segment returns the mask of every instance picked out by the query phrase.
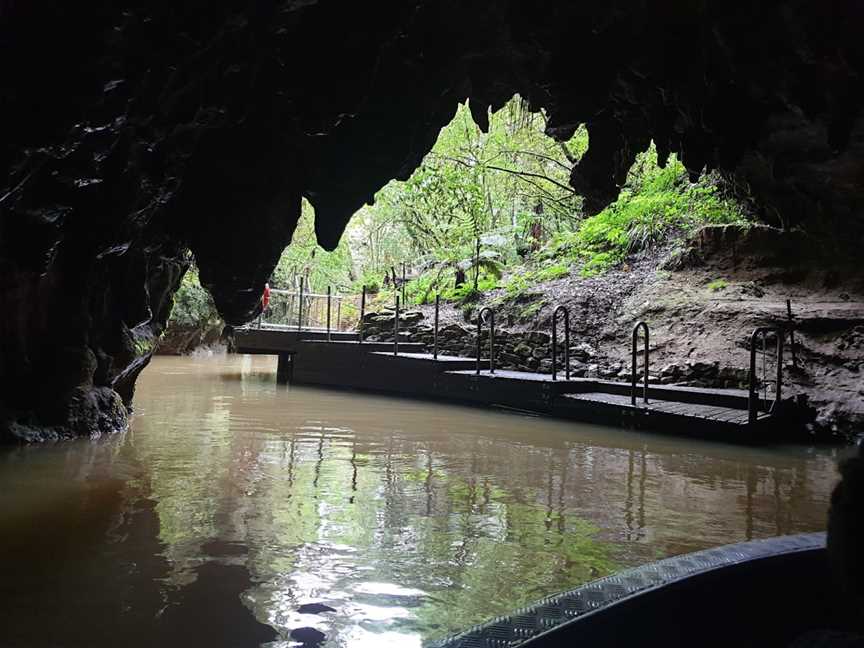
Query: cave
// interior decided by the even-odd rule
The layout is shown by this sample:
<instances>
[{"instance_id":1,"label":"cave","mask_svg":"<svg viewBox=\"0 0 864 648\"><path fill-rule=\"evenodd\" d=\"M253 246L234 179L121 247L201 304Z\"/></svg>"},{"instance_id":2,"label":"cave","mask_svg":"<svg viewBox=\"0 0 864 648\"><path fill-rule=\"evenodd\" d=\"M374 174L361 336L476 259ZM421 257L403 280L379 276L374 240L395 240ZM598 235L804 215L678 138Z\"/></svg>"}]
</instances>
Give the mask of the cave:
<instances>
[{"instance_id":1,"label":"cave","mask_svg":"<svg viewBox=\"0 0 864 648\"><path fill-rule=\"evenodd\" d=\"M176 2L0 0L0 482L0 555L19 560L0 593L38 618L43 606L73 611L44 629L10 605L0 615L12 645L114 645L192 645L203 637L213 646L280 639L319 646L325 635L309 625L327 618L327 632L362 633L321 598L328 578L358 570L337 535L318 538L340 526L372 529L361 503L402 488L414 498L387 500L380 564L406 570L387 583L362 583L368 613L387 596L405 610L419 609L429 591L401 587L435 560L442 573L471 553L450 535L451 514L468 526L475 511L505 510L471 563L477 594L457 593L405 640L452 632L488 618L500 585L567 587L567 576L585 583L602 575L611 597L644 589L657 596L636 600L632 625L602 621L591 630L637 642L644 623L658 637L671 630L662 614L684 608L671 645L686 645L711 622L701 596L711 591L739 622L760 630L739 645L786 645L810 623L833 621L822 534L840 450L814 447L766 459L718 444L686 454L643 436L599 440L603 454L581 456L554 422L537 423L548 443L526 450L514 441L525 422L493 413L411 412L342 392L328 400L279 390L276 383L293 370L315 374L318 360L267 367L233 353L231 371L211 374L198 402L183 402L183 384L166 371L142 387L185 274L193 265L230 333L262 315L262 293L309 203L317 242L335 250L352 217L392 180L408 180L461 107L486 132L492 115L518 95L527 112L544 114L546 137L563 143L585 128L589 147L569 168L569 183L589 216L617 200L637 156L651 149L662 168L673 154L693 180L713 171L764 227L745 240L730 229L700 241L706 251L790 258L822 287L864 294L861 254L864 228L864 4L855 0L720 2L493 0L486 1L180 0ZM454 448L398 431L387 442L325 425L325 414L366 413L440 421ZM861 456L842 465L843 480L831 499L828 545L861 537ZM229 400L244 401L246 381L255 385L254 409L278 394L277 425L253 438L231 437ZM453 646L524 629L527 617L594 605L576 590L464 635ZM719 569L655 589L653 566L613 572L657 559L645 538L653 533L664 542L664 570L692 576L704 560ZM838 355L848 392L864 396L859 376L864 319L841 321L860 345ZM616 516L632 561L616 565L591 521ZM434 526L436 506L445 508L443 542L405 567L406 546ZM768 559L738 582L720 579L741 556ZM136 440L129 426L137 407L163 416ZM860 603L861 561L853 553L840 570L859 591L849 609ZM207 422L207 435L173 426L174 413ZM704 645L728 645L741 639L730 622ZM296 480L310 496L293 510L295 491L269 487ZM355 517L329 526L324 513L352 506ZM551 533L579 551L546 555ZM495 491L518 475L542 506L519 490ZM581 518L581 489L603 500ZM105 620L98 629L84 628L77 610ZM274 442L283 420L301 432ZM460 436L464 426L477 425L482 442ZM663 489L674 503L669 510L652 496ZM714 518L696 505L720 501ZM525 535L511 544L511 517ZM307 528L308 511L317 511L320 528ZM405 500L420 512L408 526ZM476 314L479 376L481 318ZM646 327L645 402L649 399ZM747 543L716 549L734 537ZM861 418L845 422L859 434Z\"/></svg>"},{"instance_id":2,"label":"cave","mask_svg":"<svg viewBox=\"0 0 864 648\"><path fill-rule=\"evenodd\" d=\"M654 142L661 160L675 152L692 174L718 169L756 203L763 221L812 236L824 266L854 266L864 231L861 188L864 178L864 49L859 33L864 11L859 3L756 2L751 4L630 2L530 3L513 0L484 3L337 3L300 1L173 4L93 2L83 6L5 0L0 7L3 127L0 209L0 437L31 440L98 434L124 428L138 374L146 366L191 253L227 324L238 325L256 316L261 288L293 232L302 196L314 205L317 237L324 248L334 248L351 215L392 178L406 179L462 102L468 100L478 126L517 92L531 108L548 112L548 136L564 140L581 124L588 126L590 149L572 170L570 181L593 212L613 201L635 155Z\"/></svg>"}]
</instances>

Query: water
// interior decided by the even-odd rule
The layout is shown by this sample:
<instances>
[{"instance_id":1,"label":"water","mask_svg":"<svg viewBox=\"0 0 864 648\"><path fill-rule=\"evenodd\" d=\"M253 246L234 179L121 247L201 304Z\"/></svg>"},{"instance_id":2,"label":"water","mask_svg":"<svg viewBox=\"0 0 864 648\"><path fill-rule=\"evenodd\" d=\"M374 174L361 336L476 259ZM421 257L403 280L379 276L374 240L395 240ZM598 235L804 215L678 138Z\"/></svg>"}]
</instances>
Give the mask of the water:
<instances>
[{"instance_id":1,"label":"water","mask_svg":"<svg viewBox=\"0 0 864 648\"><path fill-rule=\"evenodd\" d=\"M139 381L132 430L115 438L0 450L0 647L77 646L295 646L291 630L309 626L327 634L326 646L410 648L615 570L672 555L736 541L823 529L830 491L836 479L833 451L799 447L749 449L458 406L275 384L275 361L265 357L232 356L204 358L156 358ZM304 615L299 605L322 602L336 611Z\"/></svg>"}]
</instances>

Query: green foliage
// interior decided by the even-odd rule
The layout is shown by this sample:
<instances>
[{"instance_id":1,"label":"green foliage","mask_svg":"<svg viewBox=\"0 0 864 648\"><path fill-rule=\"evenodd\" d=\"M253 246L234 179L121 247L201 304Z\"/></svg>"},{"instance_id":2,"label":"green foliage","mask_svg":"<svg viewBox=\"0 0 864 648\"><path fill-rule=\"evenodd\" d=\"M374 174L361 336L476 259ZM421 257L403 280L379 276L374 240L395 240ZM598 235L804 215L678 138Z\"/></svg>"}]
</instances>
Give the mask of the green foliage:
<instances>
[{"instance_id":1,"label":"green foliage","mask_svg":"<svg viewBox=\"0 0 864 648\"><path fill-rule=\"evenodd\" d=\"M570 269L569 265L562 263L556 263L556 264L545 266L537 270L533 274L536 283L558 279L569 275Z\"/></svg>"},{"instance_id":2,"label":"green foliage","mask_svg":"<svg viewBox=\"0 0 864 648\"><path fill-rule=\"evenodd\" d=\"M683 165L672 156L664 169L656 165L656 152L653 145L647 152L639 156L617 201L596 215L583 220L576 229L556 235L539 255L541 259L568 258L571 262L581 264L581 275L588 276L599 274L619 264L630 254L649 249L663 243L675 232L685 232L707 223L745 223L744 214L735 202L718 194L716 177L706 178L695 184L690 183Z\"/></svg>"},{"instance_id":3,"label":"green foliage","mask_svg":"<svg viewBox=\"0 0 864 648\"><path fill-rule=\"evenodd\" d=\"M484 293L498 287L498 281L495 276L481 275L476 291L472 282L467 282L456 287L445 290L441 292L441 299L448 301L454 301L460 303L468 303L477 298Z\"/></svg>"},{"instance_id":4,"label":"green foliage","mask_svg":"<svg viewBox=\"0 0 864 648\"><path fill-rule=\"evenodd\" d=\"M180 287L174 296L174 303L167 326L194 327L198 326L203 328L217 325L221 320L211 296L200 284L197 269L193 266L186 273L182 279Z\"/></svg>"},{"instance_id":5,"label":"green foliage","mask_svg":"<svg viewBox=\"0 0 864 648\"><path fill-rule=\"evenodd\" d=\"M718 292L724 290L729 286L728 281L722 278L718 278L708 283L707 288L712 292Z\"/></svg>"},{"instance_id":6,"label":"green foliage","mask_svg":"<svg viewBox=\"0 0 864 648\"><path fill-rule=\"evenodd\" d=\"M435 295L440 292L439 287L442 282L442 275L447 276L452 273L443 273L434 271L430 271L422 274L415 280L409 282L406 286L406 297L409 303L418 304L423 304L434 303Z\"/></svg>"},{"instance_id":7,"label":"green foliage","mask_svg":"<svg viewBox=\"0 0 864 648\"><path fill-rule=\"evenodd\" d=\"M581 126L567 143L557 143L545 135L546 120L543 112L531 113L517 96L489 119L489 133L482 133L474 123L468 106L460 106L428 155L407 181L391 182L377 193L375 203L358 211L334 252L326 252L316 243L312 207L304 201L297 227L272 276L271 287L297 290L301 276L307 278L306 291L323 293L329 285L337 293L358 295L365 285L370 293L368 308L392 304L398 289L392 285L393 270L400 277L402 262L408 264L410 280L404 290L408 304L430 304L438 293L446 300L468 303L486 291L504 287L504 299L523 299L537 284L566 277L574 271L590 277L619 265L630 255L663 244L671 237L707 223L743 223L742 209L718 190L719 179L710 175L692 184L682 164L673 157L660 169L654 147L638 155L617 201L591 218L583 215L581 198L568 186L572 164L586 152L589 142L587 130ZM215 317L211 300L189 273L180 290L172 321L190 322Z\"/></svg>"},{"instance_id":8,"label":"green foliage","mask_svg":"<svg viewBox=\"0 0 864 648\"><path fill-rule=\"evenodd\" d=\"M343 237L336 249L332 252L327 252L317 244L314 232L314 218L311 206L304 200L302 206L301 215L289 246L284 251L273 273L271 284L272 288L295 290L299 287L300 277L306 277L306 291L322 293L330 286L337 292L350 291L356 280L350 242L347 237Z\"/></svg>"},{"instance_id":9,"label":"green foliage","mask_svg":"<svg viewBox=\"0 0 864 648\"><path fill-rule=\"evenodd\" d=\"M570 274L570 264L565 260L561 262L551 263L546 262L539 268L527 270L523 267L519 267L509 276L503 286L507 298L512 300L519 299L529 294L533 287L540 283L565 277Z\"/></svg>"},{"instance_id":10,"label":"green foliage","mask_svg":"<svg viewBox=\"0 0 864 648\"><path fill-rule=\"evenodd\" d=\"M528 273L521 271L510 276L508 281L504 287L507 296L511 298L516 298L523 294L532 285L529 279Z\"/></svg>"},{"instance_id":11,"label":"green foliage","mask_svg":"<svg viewBox=\"0 0 864 648\"><path fill-rule=\"evenodd\" d=\"M519 313L519 317L523 320L527 320L535 316L543 308L548 304L544 299L539 299L532 302L521 310Z\"/></svg>"}]
</instances>

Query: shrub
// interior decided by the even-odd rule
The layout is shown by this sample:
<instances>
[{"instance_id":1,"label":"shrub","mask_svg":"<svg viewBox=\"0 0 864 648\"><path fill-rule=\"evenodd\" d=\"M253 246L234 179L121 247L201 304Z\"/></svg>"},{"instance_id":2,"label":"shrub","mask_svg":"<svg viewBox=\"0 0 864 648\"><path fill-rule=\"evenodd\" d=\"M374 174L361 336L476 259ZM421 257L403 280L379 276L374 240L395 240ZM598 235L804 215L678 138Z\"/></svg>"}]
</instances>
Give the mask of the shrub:
<instances>
[{"instance_id":1,"label":"shrub","mask_svg":"<svg viewBox=\"0 0 864 648\"><path fill-rule=\"evenodd\" d=\"M180 287L174 296L174 302L167 326L195 327L206 328L218 324L221 320L212 298L208 291L202 287L199 280L197 268L191 267L183 277Z\"/></svg>"},{"instance_id":2,"label":"shrub","mask_svg":"<svg viewBox=\"0 0 864 648\"><path fill-rule=\"evenodd\" d=\"M532 275L536 282L542 282L557 279L569 275L570 271L569 264L559 263L541 268Z\"/></svg>"},{"instance_id":3,"label":"shrub","mask_svg":"<svg viewBox=\"0 0 864 648\"><path fill-rule=\"evenodd\" d=\"M516 298L523 294L529 287L529 282L526 274L519 272L510 276L504 288L506 293L509 298Z\"/></svg>"},{"instance_id":4,"label":"shrub","mask_svg":"<svg viewBox=\"0 0 864 648\"><path fill-rule=\"evenodd\" d=\"M722 278L718 278L708 283L707 288L712 292L718 292L723 290L727 288L729 284L726 280Z\"/></svg>"},{"instance_id":5,"label":"shrub","mask_svg":"<svg viewBox=\"0 0 864 648\"><path fill-rule=\"evenodd\" d=\"M665 242L673 232L690 231L706 223L746 223L744 213L735 201L721 195L718 188L719 179L711 175L694 184L690 183L683 165L673 157L664 170L652 164L652 158L657 161L653 146L640 162L635 165L628 182L617 200L599 213L583 220L575 231L555 236L541 254L541 258L554 258L561 255L583 264L581 275L588 276L599 274L622 262L627 255L652 248Z\"/></svg>"}]
</instances>

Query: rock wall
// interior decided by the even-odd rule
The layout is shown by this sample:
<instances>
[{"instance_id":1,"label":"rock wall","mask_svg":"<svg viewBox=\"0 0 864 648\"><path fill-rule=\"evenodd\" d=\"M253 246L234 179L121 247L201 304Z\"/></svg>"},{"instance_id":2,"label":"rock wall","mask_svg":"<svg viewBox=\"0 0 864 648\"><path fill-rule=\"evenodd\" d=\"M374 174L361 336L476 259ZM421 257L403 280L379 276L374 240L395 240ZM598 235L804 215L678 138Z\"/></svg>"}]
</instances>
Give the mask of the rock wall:
<instances>
[{"instance_id":1,"label":"rock wall","mask_svg":"<svg viewBox=\"0 0 864 648\"><path fill-rule=\"evenodd\" d=\"M565 139L583 122L590 133L590 149L573 167L571 182L593 212L613 199L636 153L655 141L662 160L675 151L693 174L716 167L735 178L764 206L764 218L817 231L832 254L853 249L864 235L860 186L864 171L864 42L859 33L864 6L854 0L826 3L785 1L670 3L658 0L602 2L503 0L475 3L450 0L351 2L320 0L108 1L60 3L49 0L1 0L0 5L0 380L0 438L46 438L121 428L137 375L148 361L154 337L162 330L189 251L194 252L202 280L229 326L255 317L262 286L291 236L304 195L316 209L316 231L323 247L334 248L351 214L391 178L408 178L462 100L468 99L478 125L517 91L534 110L547 109L549 136Z\"/></svg>"}]
</instances>

